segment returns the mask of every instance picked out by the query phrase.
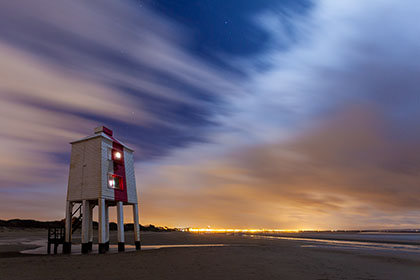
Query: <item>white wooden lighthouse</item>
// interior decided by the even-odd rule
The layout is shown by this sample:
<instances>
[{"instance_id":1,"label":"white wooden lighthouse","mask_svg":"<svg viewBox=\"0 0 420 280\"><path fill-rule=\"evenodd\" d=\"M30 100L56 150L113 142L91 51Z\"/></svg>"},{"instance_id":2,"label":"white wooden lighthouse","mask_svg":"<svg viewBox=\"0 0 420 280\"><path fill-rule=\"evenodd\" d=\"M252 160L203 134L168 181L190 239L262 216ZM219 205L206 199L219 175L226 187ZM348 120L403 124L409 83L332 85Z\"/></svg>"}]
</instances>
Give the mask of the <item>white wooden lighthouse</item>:
<instances>
[{"instance_id":1,"label":"white wooden lighthouse","mask_svg":"<svg viewBox=\"0 0 420 280\"><path fill-rule=\"evenodd\" d=\"M72 229L72 223L81 222L81 231L82 253L86 253L92 250L93 234L93 226L92 215L94 207L98 205L98 235L99 253L103 253L109 250L109 207L117 206L118 242L118 251L124 251L124 226L123 205L132 205L136 249L140 250L140 238L137 195L134 169L133 150L114 138L112 130L102 126L95 128L93 135L85 137L72 143L66 209L65 242L62 250L66 253L71 253ZM81 215L77 218L72 217L79 209Z\"/></svg>"}]
</instances>

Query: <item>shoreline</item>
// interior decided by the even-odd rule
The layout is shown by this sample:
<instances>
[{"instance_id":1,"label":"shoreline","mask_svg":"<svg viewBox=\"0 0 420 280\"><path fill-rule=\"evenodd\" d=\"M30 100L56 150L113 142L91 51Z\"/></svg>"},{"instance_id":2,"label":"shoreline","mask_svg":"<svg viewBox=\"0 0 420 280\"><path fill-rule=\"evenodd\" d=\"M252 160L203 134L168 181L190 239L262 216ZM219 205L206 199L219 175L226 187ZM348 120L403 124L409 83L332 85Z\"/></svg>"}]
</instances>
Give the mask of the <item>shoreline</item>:
<instances>
[{"instance_id":1,"label":"shoreline","mask_svg":"<svg viewBox=\"0 0 420 280\"><path fill-rule=\"evenodd\" d=\"M415 242L405 241L389 240L381 239L369 239L347 238L328 237L306 236L302 236L290 235L278 234L280 235L274 234L267 234L263 233L251 234L246 234L245 232L244 236L246 235L267 236L278 237L294 239L303 241L306 239L316 240L335 241L346 241L353 242L372 243L383 244L408 245L419 246L420 249L420 233L418 234L419 238L419 241ZM333 233L331 234L335 234L337 233Z\"/></svg>"}]
</instances>

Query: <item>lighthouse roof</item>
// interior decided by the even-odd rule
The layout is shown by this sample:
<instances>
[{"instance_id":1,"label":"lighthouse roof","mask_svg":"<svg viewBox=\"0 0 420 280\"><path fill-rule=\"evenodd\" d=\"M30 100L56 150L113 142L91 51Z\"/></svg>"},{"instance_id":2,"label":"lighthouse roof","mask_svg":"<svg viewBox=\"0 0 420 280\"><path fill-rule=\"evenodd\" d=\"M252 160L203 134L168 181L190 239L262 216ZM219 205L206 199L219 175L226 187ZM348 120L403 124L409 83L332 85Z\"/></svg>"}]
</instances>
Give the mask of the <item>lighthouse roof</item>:
<instances>
[{"instance_id":1,"label":"lighthouse roof","mask_svg":"<svg viewBox=\"0 0 420 280\"><path fill-rule=\"evenodd\" d=\"M127 149L134 152L134 150L130 147L120 141L114 137L113 138L113 134L112 130L104 126L99 126L101 127L96 127L94 130L94 134L92 135L87 136L75 141L70 142L70 144L72 144L80 142L99 137L102 137L107 139L111 141L112 142L116 142L120 144L126 148Z\"/></svg>"}]
</instances>

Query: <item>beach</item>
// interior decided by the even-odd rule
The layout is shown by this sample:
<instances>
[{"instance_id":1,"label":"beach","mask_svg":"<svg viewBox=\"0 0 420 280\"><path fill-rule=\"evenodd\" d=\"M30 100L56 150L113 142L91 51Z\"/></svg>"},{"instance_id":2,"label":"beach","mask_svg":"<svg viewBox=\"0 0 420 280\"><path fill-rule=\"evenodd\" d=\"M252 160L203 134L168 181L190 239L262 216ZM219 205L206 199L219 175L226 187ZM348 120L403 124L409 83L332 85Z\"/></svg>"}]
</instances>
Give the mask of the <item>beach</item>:
<instances>
[{"instance_id":1,"label":"beach","mask_svg":"<svg viewBox=\"0 0 420 280\"><path fill-rule=\"evenodd\" d=\"M118 253L79 255L38 255L22 254L18 251L38 247L29 243L45 238L45 230L8 230L0 231L0 279L86 279L90 278L111 279L417 279L420 272L420 253L408 250L398 250L398 244L391 248L380 249L334 246L324 246L316 241L281 239L259 235L219 234L208 233L202 234L183 232L142 232L142 245L183 245L179 247ZM132 242L132 232L126 232L127 244ZM181 247L202 244L218 244L218 246L207 246ZM111 243L114 242L116 232L111 232Z\"/></svg>"}]
</instances>

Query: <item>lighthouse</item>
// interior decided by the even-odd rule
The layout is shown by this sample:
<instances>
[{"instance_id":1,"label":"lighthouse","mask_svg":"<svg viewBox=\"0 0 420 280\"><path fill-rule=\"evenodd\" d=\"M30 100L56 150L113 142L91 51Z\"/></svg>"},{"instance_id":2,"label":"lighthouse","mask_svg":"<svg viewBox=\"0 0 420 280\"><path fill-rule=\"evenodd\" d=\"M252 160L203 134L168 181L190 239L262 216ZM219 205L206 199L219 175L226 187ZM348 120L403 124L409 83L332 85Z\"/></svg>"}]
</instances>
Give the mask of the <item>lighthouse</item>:
<instances>
[{"instance_id":1,"label":"lighthouse","mask_svg":"<svg viewBox=\"0 0 420 280\"><path fill-rule=\"evenodd\" d=\"M118 251L125 251L123 204L132 206L134 226L134 237L136 249L140 250L140 239L138 205L134 167L133 150L112 136L113 131L103 126L94 129L94 134L72 142L66 205L65 234L63 250L66 254L71 252L72 233L75 225L81 224L81 233L82 253L87 253L92 250L93 236L93 209L98 205L98 243L99 253L104 253L109 250L109 207L116 207L117 213L118 237Z\"/></svg>"}]
</instances>

